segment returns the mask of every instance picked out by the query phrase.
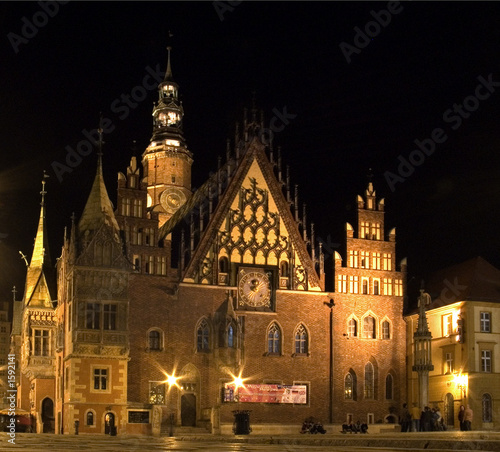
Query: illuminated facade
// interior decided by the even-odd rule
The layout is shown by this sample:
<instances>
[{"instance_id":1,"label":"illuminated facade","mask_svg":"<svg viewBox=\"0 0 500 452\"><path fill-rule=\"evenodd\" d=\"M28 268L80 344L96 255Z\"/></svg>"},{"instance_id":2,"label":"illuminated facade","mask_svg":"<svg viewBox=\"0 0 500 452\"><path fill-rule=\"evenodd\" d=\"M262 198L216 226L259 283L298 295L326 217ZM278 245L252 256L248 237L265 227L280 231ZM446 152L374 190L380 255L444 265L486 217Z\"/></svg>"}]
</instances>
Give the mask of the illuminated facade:
<instances>
[{"instance_id":1,"label":"illuminated facade","mask_svg":"<svg viewBox=\"0 0 500 452\"><path fill-rule=\"evenodd\" d=\"M259 139L265 124L253 108L227 149L227 160L195 193L191 189L192 154L187 148L182 129L183 110L178 98L179 86L173 81L169 58L165 79L158 87L159 99L153 110L153 131L151 140L142 156L142 168L133 156L125 173L119 173L116 210L112 206L102 176L102 157L99 151L97 173L84 210L66 235L58 265L57 307L50 312L55 321L50 333L50 382L53 393L45 392L54 402L55 433L73 433L77 421L80 433L164 434L173 426L203 428L215 433L232 431L235 410L250 410L253 430L299 424L311 415L325 422L342 424L349 414L371 424L383 420L404 401L405 391L403 297L405 286L405 261L396 269L395 230L385 237L383 200L377 201L371 182L364 197L358 197L358 232L348 225L346 267L339 254L335 255L335 280L347 282L334 292L325 292L324 254L316 248L313 229L299 213L298 193L291 199L289 178L282 178L281 157ZM21 398L22 408L30 401ZM22 379L22 394L27 383Z\"/></svg>"},{"instance_id":2,"label":"illuminated facade","mask_svg":"<svg viewBox=\"0 0 500 452\"><path fill-rule=\"evenodd\" d=\"M469 404L474 413L472 426L473 430L498 429L500 425L500 322L500 271L479 257L436 273L426 286L433 300L427 311L429 329L432 335L432 362L435 368L429 372L429 407L439 406L448 426L458 428L458 411L460 406ZM406 317L407 326L408 378L408 402L418 402L418 386L417 373L412 371L413 357L413 334L417 327L417 313Z\"/></svg>"}]
</instances>

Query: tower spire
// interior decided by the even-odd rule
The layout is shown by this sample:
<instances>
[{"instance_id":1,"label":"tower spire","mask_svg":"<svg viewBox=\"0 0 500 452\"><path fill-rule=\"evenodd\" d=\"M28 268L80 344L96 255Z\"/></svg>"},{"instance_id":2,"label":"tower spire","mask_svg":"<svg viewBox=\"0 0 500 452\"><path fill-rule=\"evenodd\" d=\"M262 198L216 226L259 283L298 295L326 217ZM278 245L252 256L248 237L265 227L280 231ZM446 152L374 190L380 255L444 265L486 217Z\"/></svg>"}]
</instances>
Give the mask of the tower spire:
<instances>
[{"instance_id":1,"label":"tower spire","mask_svg":"<svg viewBox=\"0 0 500 452\"><path fill-rule=\"evenodd\" d=\"M167 58L167 67L164 80L165 82L169 81L173 81L171 66L171 63L170 56L172 48L171 46L167 46L168 57Z\"/></svg>"}]
</instances>

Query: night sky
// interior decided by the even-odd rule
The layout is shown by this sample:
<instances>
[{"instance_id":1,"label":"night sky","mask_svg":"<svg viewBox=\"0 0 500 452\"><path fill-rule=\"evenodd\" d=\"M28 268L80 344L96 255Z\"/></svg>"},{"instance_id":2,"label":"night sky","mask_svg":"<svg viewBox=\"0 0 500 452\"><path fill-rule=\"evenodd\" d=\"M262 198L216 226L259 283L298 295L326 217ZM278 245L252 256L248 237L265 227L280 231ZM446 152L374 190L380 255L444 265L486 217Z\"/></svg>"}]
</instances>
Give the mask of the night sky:
<instances>
[{"instance_id":1,"label":"night sky","mask_svg":"<svg viewBox=\"0 0 500 452\"><path fill-rule=\"evenodd\" d=\"M72 2L52 8L49 18L37 3L0 2L1 109L0 144L2 163L0 170L0 297L10 299L11 286L24 287L25 268L18 251L31 255L38 220L42 171L48 171L47 218L53 262L60 254L64 227L69 225L72 212L80 217L95 173L96 155L93 151L58 181L53 162L65 163L68 145L74 149L98 123L100 112L112 121L115 130L105 135L104 168L109 195L115 203L117 171L125 171L132 154L140 158L152 134L152 103L157 99L156 89L148 89L146 99L126 105L121 96L139 92L147 73L166 66L166 45L172 45L172 70L183 100L185 138L194 157L192 187L198 187L217 166L217 157L225 155L225 138L234 136L235 121L241 121L243 108L252 105L252 91L267 120L278 112L290 114L288 124L275 134L275 145L281 145L284 166L289 164L292 184L298 184L300 203L307 202L308 220L315 222L316 236L324 242L328 263L344 237L344 223L355 221L356 195L365 190L370 167L378 196L386 199L386 231L397 226L398 260L408 256L409 278L414 285L429 272L479 255L500 268L499 206L500 119L500 5L496 3L412 3L248 2L218 2L218 12L212 2L91 2ZM439 141L430 155L416 152L415 139L428 145L432 136ZM399 169L401 158L413 160L417 166ZM377 16L386 25L375 25ZM373 35L363 39L359 31Z\"/></svg>"}]
</instances>

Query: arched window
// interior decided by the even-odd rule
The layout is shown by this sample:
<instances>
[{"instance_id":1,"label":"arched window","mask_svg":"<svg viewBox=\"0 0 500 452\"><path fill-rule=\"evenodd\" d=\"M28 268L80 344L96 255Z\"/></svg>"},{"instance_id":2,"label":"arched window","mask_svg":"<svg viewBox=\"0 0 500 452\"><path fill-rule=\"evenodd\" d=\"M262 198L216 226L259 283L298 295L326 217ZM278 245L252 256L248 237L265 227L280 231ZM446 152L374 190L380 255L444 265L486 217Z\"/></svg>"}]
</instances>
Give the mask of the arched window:
<instances>
[{"instance_id":1,"label":"arched window","mask_svg":"<svg viewBox=\"0 0 500 452\"><path fill-rule=\"evenodd\" d=\"M368 294L368 279L363 279L362 282L362 293L364 294Z\"/></svg>"},{"instance_id":2,"label":"arched window","mask_svg":"<svg viewBox=\"0 0 500 452\"><path fill-rule=\"evenodd\" d=\"M344 383L344 398L350 400L356 400L357 398L357 384L356 375L354 371L350 370L348 374L346 375Z\"/></svg>"},{"instance_id":3,"label":"arched window","mask_svg":"<svg viewBox=\"0 0 500 452\"><path fill-rule=\"evenodd\" d=\"M300 325L297 329L295 333L295 353L298 354L307 354L308 352L308 337L307 332L304 326Z\"/></svg>"},{"instance_id":4,"label":"arched window","mask_svg":"<svg viewBox=\"0 0 500 452\"><path fill-rule=\"evenodd\" d=\"M374 369L372 363L368 362L365 366L365 377L364 394L364 398L367 399L373 399L374 397Z\"/></svg>"},{"instance_id":5,"label":"arched window","mask_svg":"<svg viewBox=\"0 0 500 452\"><path fill-rule=\"evenodd\" d=\"M208 324L206 320L202 320L197 330L197 350L200 351L208 351L209 349L209 328Z\"/></svg>"},{"instance_id":6,"label":"arched window","mask_svg":"<svg viewBox=\"0 0 500 452\"><path fill-rule=\"evenodd\" d=\"M219 259L219 272L222 273L228 273L228 258L224 256Z\"/></svg>"},{"instance_id":7,"label":"arched window","mask_svg":"<svg viewBox=\"0 0 500 452\"><path fill-rule=\"evenodd\" d=\"M368 338L373 339L376 337L375 332L375 319L371 316L366 316L363 320L363 338Z\"/></svg>"},{"instance_id":8,"label":"arched window","mask_svg":"<svg viewBox=\"0 0 500 452\"><path fill-rule=\"evenodd\" d=\"M390 324L388 320L382 322L382 339L390 339Z\"/></svg>"},{"instance_id":9,"label":"arched window","mask_svg":"<svg viewBox=\"0 0 500 452\"><path fill-rule=\"evenodd\" d=\"M347 333L348 337L357 337L358 332L357 331L357 321L353 318L351 318L348 322L348 331Z\"/></svg>"},{"instance_id":10,"label":"arched window","mask_svg":"<svg viewBox=\"0 0 500 452\"><path fill-rule=\"evenodd\" d=\"M161 336L160 332L156 330L153 330L149 332L149 333L148 341L150 350L160 350L161 348Z\"/></svg>"},{"instance_id":11,"label":"arched window","mask_svg":"<svg viewBox=\"0 0 500 452\"><path fill-rule=\"evenodd\" d=\"M374 295L379 295L379 284L380 284L379 280L374 280L374 292L373 290Z\"/></svg>"},{"instance_id":12,"label":"arched window","mask_svg":"<svg viewBox=\"0 0 500 452\"><path fill-rule=\"evenodd\" d=\"M275 355L280 354L281 348L281 333L280 329L276 323L273 323L270 327L268 331L268 354L273 354Z\"/></svg>"},{"instance_id":13,"label":"arched window","mask_svg":"<svg viewBox=\"0 0 500 452\"><path fill-rule=\"evenodd\" d=\"M385 383L386 389L385 393L386 397L384 397L388 400L392 400L394 398L393 395L393 378L391 374L386 375L386 379Z\"/></svg>"},{"instance_id":14,"label":"arched window","mask_svg":"<svg viewBox=\"0 0 500 452\"><path fill-rule=\"evenodd\" d=\"M86 415L86 425L89 426L93 426L94 424L94 413L92 411L88 411Z\"/></svg>"},{"instance_id":15,"label":"arched window","mask_svg":"<svg viewBox=\"0 0 500 452\"><path fill-rule=\"evenodd\" d=\"M486 393L482 395L482 422L485 423L489 423L493 422L492 415L492 399L490 394Z\"/></svg>"},{"instance_id":16,"label":"arched window","mask_svg":"<svg viewBox=\"0 0 500 452\"><path fill-rule=\"evenodd\" d=\"M229 325L228 329L227 330L227 346L231 348L234 347L234 330L232 325Z\"/></svg>"}]
</instances>

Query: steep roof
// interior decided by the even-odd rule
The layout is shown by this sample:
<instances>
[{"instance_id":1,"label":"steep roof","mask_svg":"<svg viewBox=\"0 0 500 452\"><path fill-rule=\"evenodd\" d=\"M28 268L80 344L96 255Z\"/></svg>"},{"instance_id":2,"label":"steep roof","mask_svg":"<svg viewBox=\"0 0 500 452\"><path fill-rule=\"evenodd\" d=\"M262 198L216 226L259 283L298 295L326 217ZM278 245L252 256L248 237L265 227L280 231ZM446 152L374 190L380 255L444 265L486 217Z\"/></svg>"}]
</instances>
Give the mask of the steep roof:
<instances>
[{"instance_id":1,"label":"steep roof","mask_svg":"<svg viewBox=\"0 0 500 452\"><path fill-rule=\"evenodd\" d=\"M431 309L450 304L459 301L471 301L500 302L500 270L489 263L481 257L476 257L469 260L438 271L432 274L426 286L426 290L431 296L433 301L429 308Z\"/></svg>"}]
</instances>

